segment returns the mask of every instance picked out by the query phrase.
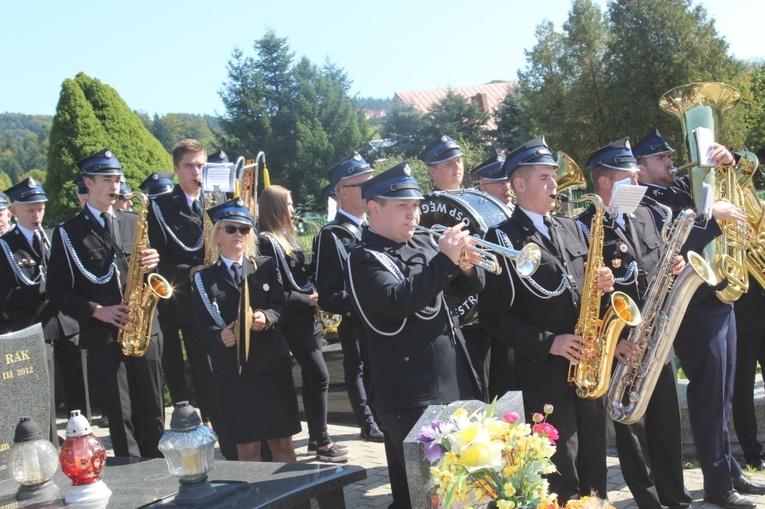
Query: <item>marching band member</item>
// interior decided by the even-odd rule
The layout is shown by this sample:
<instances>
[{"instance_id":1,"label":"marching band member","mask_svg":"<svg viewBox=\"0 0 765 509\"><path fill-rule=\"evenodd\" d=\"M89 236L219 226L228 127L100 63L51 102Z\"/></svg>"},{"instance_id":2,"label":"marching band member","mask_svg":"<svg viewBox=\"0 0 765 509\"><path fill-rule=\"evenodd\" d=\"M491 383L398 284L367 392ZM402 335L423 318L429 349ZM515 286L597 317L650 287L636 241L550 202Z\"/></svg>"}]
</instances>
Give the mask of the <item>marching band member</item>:
<instances>
[{"instance_id":1,"label":"marching band member","mask_svg":"<svg viewBox=\"0 0 765 509\"><path fill-rule=\"evenodd\" d=\"M687 396L689 416L699 461L704 477L704 500L726 508L753 508L757 506L739 493L765 494L765 485L756 484L746 478L731 452L728 428L736 360L736 331L733 307L720 301L714 292L720 288L701 285L691 300L674 342L675 352L689 381ZM694 207L689 176L678 178L668 171L673 167L671 155L674 151L656 130L652 130L632 148L639 167L639 182L648 187L647 195L670 207L675 215L681 210ZM740 221L747 220L743 211L726 201L716 201L713 206L710 221L694 229L682 249L701 251L705 245L721 232L716 220L726 219ZM734 163L734 156L722 145L714 144L709 156L716 165Z\"/></svg>"},{"instance_id":2,"label":"marching band member","mask_svg":"<svg viewBox=\"0 0 765 509\"><path fill-rule=\"evenodd\" d=\"M423 150L420 157L427 165L429 174L433 180L435 192L440 191L456 190L461 188L464 175L464 168L463 153L455 140L448 136L442 134ZM474 368L478 372L484 392L481 399L489 401L489 383L491 362L490 353L492 341L490 335L481 327L480 323L472 323L461 326L470 355L471 362Z\"/></svg>"},{"instance_id":3,"label":"marching band member","mask_svg":"<svg viewBox=\"0 0 765 509\"><path fill-rule=\"evenodd\" d=\"M257 256L252 223L248 210L238 198L208 209L207 213L214 224L210 240L219 261L194 273L194 313L201 338L210 349L220 430L236 444L238 459L242 461L261 461L261 441L266 439L275 461L296 462L291 436L301 431L288 347L280 327L287 311L284 291L277 272L276 262L270 258ZM234 329L244 317L239 314L241 290L248 290L250 308L244 311L252 313L252 326L249 344L242 338L238 343Z\"/></svg>"},{"instance_id":4,"label":"marching band member","mask_svg":"<svg viewBox=\"0 0 765 509\"><path fill-rule=\"evenodd\" d=\"M18 331L37 323L41 323L46 347L50 393L51 442L59 446L55 422L56 408L55 404L54 343L77 334L78 328L73 319L62 314L49 302L46 292L46 282L50 245L49 239L50 231L43 230L42 224L47 198L40 182L29 177L4 192L12 202L10 209L16 220L16 227L0 238L0 306L7 308L13 315L14 324L13 330Z\"/></svg>"},{"instance_id":5,"label":"marching band member","mask_svg":"<svg viewBox=\"0 0 765 509\"><path fill-rule=\"evenodd\" d=\"M557 494L559 503L593 492L604 498L607 494L605 420L604 399L580 399L567 381L569 365L583 359L584 338L571 333L577 324L588 249L584 234L574 220L549 214L556 206L556 163L543 138L538 137L507 154L504 166L517 200L517 204L510 219L488 230L486 241L516 249L534 241L541 249L541 260L538 270L527 280L519 278L512 264L506 262L502 275L487 274L485 290L479 296L478 307L481 324L495 337L506 342L514 349L527 419L535 412L541 412L545 404L553 404L555 410L547 419L560 433L556 452L551 459L559 472L549 476L550 490ZM612 291L614 279L610 269L602 266L597 273L597 288L602 291Z\"/></svg>"},{"instance_id":6,"label":"marching band member","mask_svg":"<svg viewBox=\"0 0 765 509\"><path fill-rule=\"evenodd\" d=\"M6 195L0 192L0 236L3 235L10 230L11 222L10 224L11 214L8 205L8 200ZM4 334L13 331L13 317L11 311L4 305L0 303L0 334Z\"/></svg>"},{"instance_id":7,"label":"marching band member","mask_svg":"<svg viewBox=\"0 0 765 509\"><path fill-rule=\"evenodd\" d=\"M137 216L131 212L113 210L122 171L118 160L107 148L77 162L89 191L88 203L80 212L57 227L53 236L46 291L50 299L59 310L77 320L80 326L80 346L89 350L103 408L108 415L110 434L115 456L146 457L162 457L157 447L164 430L163 383L161 369L161 346L156 324L146 353L142 357L125 356L117 340L118 330L128 322L130 309L122 303ZM155 249L146 248L141 254L141 266L152 270L160 259Z\"/></svg>"},{"instance_id":8,"label":"marching band member","mask_svg":"<svg viewBox=\"0 0 765 509\"><path fill-rule=\"evenodd\" d=\"M637 423L630 425L614 422L617 450L623 477L640 509L687 508L693 500L684 485L681 426L674 355L670 354L663 366L645 414ZM661 258L664 246L660 231L653 214L647 206L639 205L632 214L615 214L609 209L608 219L604 221L603 262L614 272L616 289L627 294L641 307L654 270ZM609 207L615 183L630 178L637 183L637 165L626 137L596 150L588 158L594 190L601 198L605 206ZM616 346L616 360L625 364L635 355L634 345L624 338ZM577 218L588 233L596 207L591 206ZM685 265L682 256L677 256L674 262L672 273L678 275Z\"/></svg>"},{"instance_id":9,"label":"marching band member","mask_svg":"<svg viewBox=\"0 0 765 509\"><path fill-rule=\"evenodd\" d=\"M348 287L367 333L372 382L372 404L384 427L389 474L394 502L392 507L400 508L411 507L404 465L403 440L429 405L443 404L462 399L472 399L481 385L471 367L452 303L450 285L467 294L479 292L482 286L482 272L471 265L460 266L460 255L469 238L468 231L460 231L462 224L446 230L435 245L428 235L416 235L413 223L419 220L419 202L423 197L407 163L402 163L365 182L361 189L369 210L369 228L364 230L361 243L351 251L347 273Z\"/></svg>"},{"instance_id":10,"label":"marching band member","mask_svg":"<svg viewBox=\"0 0 765 509\"><path fill-rule=\"evenodd\" d=\"M123 179L120 182L120 188L114 206L114 210L124 210L128 211L132 210L132 206L133 204L131 198L132 192L123 177Z\"/></svg>"},{"instance_id":11,"label":"marching band member","mask_svg":"<svg viewBox=\"0 0 765 509\"><path fill-rule=\"evenodd\" d=\"M183 139L173 147L173 166L178 182L171 192L152 199L148 218L150 242L160 255L159 273L167 279L173 287L172 304L161 308L161 313L175 309L175 323L167 315L163 316L163 334L166 338L163 355L163 364L166 368L171 397L188 400L184 362L178 332L179 328L190 365L193 384L202 419L218 431L215 399L208 346L200 338L192 313L192 280L194 273L203 267L205 248L203 230L204 197L201 191L202 168L207 161L207 153L201 143L192 139ZM226 434L219 431L219 444L226 459L235 459L235 448L228 442Z\"/></svg>"},{"instance_id":12,"label":"marching band member","mask_svg":"<svg viewBox=\"0 0 765 509\"><path fill-rule=\"evenodd\" d=\"M326 172L338 204L338 209L335 218L323 227L315 240L312 256L319 307L326 312L342 315L343 319L337 328L343 353L344 380L355 419L361 430L360 435L362 439L381 443L383 436L368 405L367 388L369 384L369 372L364 369L365 347L364 330L354 313L351 299L345 288L344 274L348 252L361 238L366 206L361 190L362 184L371 178L373 170L357 152L352 152Z\"/></svg>"},{"instance_id":13,"label":"marching band member","mask_svg":"<svg viewBox=\"0 0 765 509\"><path fill-rule=\"evenodd\" d=\"M332 443L327 430L327 400L329 385L329 375L322 351L323 325L316 319L318 295L313 287L311 275L305 260L305 251L297 238L293 222L294 210L290 191L280 185L270 185L263 190L258 201L258 219L259 223L258 252L274 259L286 293L289 316L281 327L291 352L301 368L303 385L302 398L309 433L308 452L316 454L316 459L338 462L345 461L350 457L347 447Z\"/></svg>"},{"instance_id":14,"label":"marching band member","mask_svg":"<svg viewBox=\"0 0 765 509\"><path fill-rule=\"evenodd\" d=\"M518 383L513 349L502 341L490 335L491 344L489 354L488 399L500 398L508 391L518 390ZM505 154L497 154L489 157L472 170L471 174L478 180L480 190L496 198L502 203L512 208L512 192L509 181L503 167L505 159Z\"/></svg>"},{"instance_id":15,"label":"marching band member","mask_svg":"<svg viewBox=\"0 0 765 509\"><path fill-rule=\"evenodd\" d=\"M472 170L471 173L478 181L480 190L485 193L494 197L502 203L512 208L512 203L513 195L510 183L502 168L506 155L504 154L495 154L486 159Z\"/></svg>"},{"instance_id":16,"label":"marching band member","mask_svg":"<svg viewBox=\"0 0 765 509\"><path fill-rule=\"evenodd\" d=\"M84 207L88 200L88 189L84 182L83 176L80 173L73 181L77 188L77 195L80 207Z\"/></svg>"}]
</instances>

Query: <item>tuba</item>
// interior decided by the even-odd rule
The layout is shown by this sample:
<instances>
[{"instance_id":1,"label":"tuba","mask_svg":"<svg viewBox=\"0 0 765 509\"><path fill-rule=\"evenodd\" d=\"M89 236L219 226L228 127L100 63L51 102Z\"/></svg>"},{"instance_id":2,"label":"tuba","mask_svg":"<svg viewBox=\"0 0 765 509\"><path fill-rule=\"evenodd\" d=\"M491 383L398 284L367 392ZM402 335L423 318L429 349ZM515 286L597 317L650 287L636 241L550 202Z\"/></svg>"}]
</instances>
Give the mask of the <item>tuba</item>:
<instances>
[{"instance_id":1,"label":"tuba","mask_svg":"<svg viewBox=\"0 0 765 509\"><path fill-rule=\"evenodd\" d=\"M119 331L117 341L122 344L123 355L139 357L144 355L149 346L155 309L159 298L166 299L172 297L173 289L165 278L156 273L149 274L144 284L144 276L146 269L141 266L141 252L148 247L148 225L147 218L149 201L146 195L135 191L130 198L136 198L141 202L135 227L125 290L123 295L122 304L130 307L130 315L128 323Z\"/></svg>"},{"instance_id":2,"label":"tuba","mask_svg":"<svg viewBox=\"0 0 765 509\"><path fill-rule=\"evenodd\" d=\"M696 163L690 171L692 194L697 210L704 204L705 187L714 191L715 200L727 200L741 208L745 207L744 195L736 177L735 168L729 167L704 168L698 166L697 146L693 131L698 127L705 127L713 131L715 140L718 139L722 113L736 106L741 98L740 91L726 84L714 82L701 82L677 87L667 92L661 97L659 105L662 110L680 118L687 152L688 160ZM746 267L746 253L748 233L746 224L735 221L728 220L718 222L723 233L705 247L705 254L718 279L727 281L725 288L716 292L719 299L725 303L732 303L748 290L748 273Z\"/></svg>"},{"instance_id":3,"label":"tuba","mask_svg":"<svg viewBox=\"0 0 765 509\"><path fill-rule=\"evenodd\" d=\"M264 187L270 186L270 178L266 164L265 153L261 150L256 156L256 160L246 160L242 157L239 157L235 165L237 177L237 183L238 189L235 193L235 195L242 198L249 211L250 215L254 220L257 216L257 186L259 165L262 160Z\"/></svg>"},{"instance_id":4,"label":"tuba","mask_svg":"<svg viewBox=\"0 0 765 509\"><path fill-rule=\"evenodd\" d=\"M567 217L574 217L573 205L569 201L573 199L572 191L580 189L586 189L587 186L585 177L582 171L575 161L570 156L559 150L557 157L558 170L556 172L556 178L557 188L559 193L565 192L569 199L568 202L560 204L563 214Z\"/></svg>"},{"instance_id":5,"label":"tuba","mask_svg":"<svg viewBox=\"0 0 765 509\"><path fill-rule=\"evenodd\" d=\"M640 311L635 303L627 294L617 291L610 294L610 306L601 320L600 315L602 292L597 289L597 273L599 268L603 266L603 221L605 214L605 208L602 200L597 194L587 194L577 200L570 200L564 195L558 195L561 201L570 201L575 203L590 202L595 206L596 211L590 227L590 243L581 298L580 313L574 333L583 337L586 343L584 350L584 359L578 363L569 365L568 382L575 386L577 395L582 398L595 399L605 394L610 380L615 349L623 328L627 325L633 326L639 324L641 319Z\"/></svg>"},{"instance_id":6,"label":"tuba","mask_svg":"<svg viewBox=\"0 0 765 509\"><path fill-rule=\"evenodd\" d=\"M676 279L672 274L673 259L678 255L692 228L696 214L691 209L681 212L673 223L670 207L652 202L664 210L667 217L662 230L662 238L666 246L650 281L641 313L642 317L641 323L631 330L627 340L636 345L637 349L636 355L626 364L618 363L609 387L607 401L608 411L614 420L626 425L633 424L641 418L646 409L685 313L688 303L698 287L703 283L715 285L717 281L712 269L702 257L692 251L688 253L688 263Z\"/></svg>"},{"instance_id":7,"label":"tuba","mask_svg":"<svg viewBox=\"0 0 765 509\"><path fill-rule=\"evenodd\" d=\"M746 258L746 265L749 274L765 289L765 202L758 198L752 181L752 177L758 166L758 160L755 154L747 151L737 152L740 158L736 166L736 174L743 193L749 234L749 240Z\"/></svg>"}]
</instances>

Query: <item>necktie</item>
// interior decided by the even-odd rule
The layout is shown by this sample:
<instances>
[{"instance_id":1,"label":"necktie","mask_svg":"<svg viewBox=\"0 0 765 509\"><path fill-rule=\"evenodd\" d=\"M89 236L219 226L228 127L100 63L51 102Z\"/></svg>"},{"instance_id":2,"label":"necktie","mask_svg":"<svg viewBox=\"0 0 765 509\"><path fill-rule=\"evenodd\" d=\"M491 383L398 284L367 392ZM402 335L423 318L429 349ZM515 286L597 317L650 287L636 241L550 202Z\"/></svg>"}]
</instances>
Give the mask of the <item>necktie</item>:
<instances>
[{"instance_id":1,"label":"necktie","mask_svg":"<svg viewBox=\"0 0 765 509\"><path fill-rule=\"evenodd\" d=\"M543 223L548 229L548 235L550 239L554 242L554 228L553 223L550 217L544 214L543 219Z\"/></svg>"},{"instance_id":2,"label":"necktie","mask_svg":"<svg viewBox=\"0 0 765 509\"><path fill-rule=\"evenodd\" d=\"M109 235L113 237L112 217L109 213L105 212L101 212L101 218L103 219L104 223L104 228Z\"/></svg>"},{"instance_id":3,"label":"necktie","mask_svg":"<svg viewBox=\"0 0 765 509\"><path fill-rule=\"evenodd\" d=\"M32 247L35 251L37 254L42 255L41 244L39 233L36 230L33 234L32 241Z\"/></svg>"},{"instance_id":4,"label":"necktie","mask_svg":"<svg viewBox=\"0 0 765 509\"><path fill-rule=\"evenodd\" d=\"M233 262L231 265L231 270L233 274L234 281L239 288L241 288L242 283L241 266L238 262Z\"/></svg>"},{"instance_id":5,"label":"necktie","mask_svg":"<svg viewBox=\"0 0 765 509\"><path fill-rule=\"evenodd\" d=\"M192 210L195 215L201 218L201 214L202 210L199 203L199 200L196 199L192 201Z\"/></svg>"}]
</instances>

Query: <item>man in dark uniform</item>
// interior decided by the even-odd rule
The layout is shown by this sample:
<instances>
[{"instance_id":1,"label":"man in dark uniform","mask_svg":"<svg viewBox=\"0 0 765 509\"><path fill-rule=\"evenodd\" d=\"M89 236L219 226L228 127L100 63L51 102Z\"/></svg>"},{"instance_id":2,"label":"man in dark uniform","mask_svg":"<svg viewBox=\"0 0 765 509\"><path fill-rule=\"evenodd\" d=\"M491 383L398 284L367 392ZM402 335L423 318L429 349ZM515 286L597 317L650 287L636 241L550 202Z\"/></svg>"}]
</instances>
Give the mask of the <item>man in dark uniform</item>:
<instances>
[{"instance_id":1,"label":"man in dark uniform","mask_svg":"<svg viewBox=\"0 0 765 509\"><path fill-rule=\"evenodd\" d=\"M49 233L43 230L42 225L47 199L41 184L31 177L4 191L12 203L10 210L16 220L16 227L0 238L0 305L10 310L14 320L13 330L18 331L37 323L42 324L47 354L50 396L50 408L51 440L55 445L59 445L56 429L55 410L54 342L61 338L65 339L76 334L78 330L74 320L59 313L47 299L46 284L50 244Z\"/></svg>"},{"instance_id":2,"label":"man in dark uniform","mask_svg":"<svg viewBox=\"0 0 765 509\"><path fill-rule=\"evenodd\" d=\"M185 139L178 142L173 149L173 165L178 181L171 193L165 194L152 200L149 216L149 236L152 246L156 248L160 256L158 272L170 281L173 287L172 305L175 310L175 326L166 323L169 339L173 342L167 351L167 357L164 362L173 381L170 385L177 394L179 387L185 387L185 371L179 343L173 343L180 328L203 421L208 422L219 431L211 366L208 347L201 341L194 319L191 281L195 272L203 268L205 250L203 232L204 197L201 191L202 170L207 161L207 153L201 143L192 139ZM221 453L228 459L235 459L235 448L223 434L220 438Z\"/></svg>"},{"instance_id":3,"label":"man in dark uniform","mask_svg":"<svg viewBox=\"0 0 765 509\"><path fill-rule=\"evenodd\" d=\"M11 215L8 200L5 194L0 193L0 235L3 235L10 230L11 222L10 224ZM0 303L0 334L4 334L13 331L13 317L11 311L4 305Z\"/></svg>"},{"instance_id":4,"label":"man in dark uniform","mask_svg":"<svg viewBox=\"0 0 765 509\"><path fill-rule=\"evenodd\" d=\"M491 343L488 355L489 362L488 385L488 399L500 398L508 391L518 390L518 383L513 350L504 342L488 334ZM509 207L506 214L510 215L512 211L512 193L508 179L503 167L506 156L502 154L496 154L489 157L472 170L471 174L478 180L480 190L492 196Z\"/></svg>"},{"instance_id":5,"label":"man in dark uniform","mask_svg":"<svg viewBox=\"0 0 765 509\"><path fill-rule=\"evenodd\" d=\"M327 175L339 206L335 218L324 226L319 233L313 247L313 259L316 289L318 293L318 305L324 311L341 315L343 319L338 328L343 355L344 380L355 418L361 429L361 438L369 441L382 442L383 438L367 401L368 374L364 368L364 331L354 314L351 299L345 288L344 275L348 251L361 239L361 230L365 217L366 205L361 192L361 185L372 177L373 170L357 152L353 152L328 170Z\"/></svg>"},{"instance_id":6,"label":"man in dark uniform","mask_svg":"<svg viewBox=\"0 0 765 509\"><path fill-rule=\"evenodd\" d=\"M461 188L464 175L464 168L463 153L455 140L443 133L430 143L420 154L420 159L424 161L428 168L428 172L433 180L434 186L433 191L441 191L456 190ZM484 392L481 399L488 401L488 392L490 373L490 360L491 336L482 328L478 322L474 321L468 324L461 324L462 332L465 337L473 367L478 372Z\"/></svg>"},{"instance_id":7,"label":"man in dark uniform","mask_svg":"<svg viewBox=\"0 0 765 509\"><path fill-rule=\"evenodd\" d=\"M129 320L130 308L122 303L133 245L137 214L121 211L114 212L112 206L116 198L122 173L119 162L109 149L104 149L77 162L89 191L89 199L82 211L58 226L54 232L48 273L47 292L50 299L59 310L77 320L80 326L80 346L89 350L102 405L109 418L110 435L115 455L126 457L162 457L157 447L164 430L163 386L161 368L161 344L155 321L147 351L142 357L124 356L121 344L117 342L118 332ZM156 250L147 248L140 253L140 264L149 271L160 261Z\"/></svg>"},{"instance_id":8,"label":"man in dark uniform","mask_svg":"<svg viewBox=\"0 0 765 509\"><path fill-rule=\"evenodd\" d=\"M79 203L81 208L84 207L88 200L88 189L84 182L83 176L80 173L73 181L77 188L77 195Z\"/></svg>"},{"instance_id":9,"label":"man in dark uniform","mask_svg":"<svg viewBox=\"0 0 765 509\"><path fill-rule=\"evenodd\" d=\"M714 292L725 286L725 281L715 287L701 285L690 302L674 343L675 352L689 381L687 396L689 416L699 461L704 477L704 500L726 508L755 508L754 504L739 493L765 494L765 486L753 483L745 477L738 463L731 454L728 426L733 388L736 351L735 318L732 305L721 302ZM647 195L672 208L675 218L681 210L694 207L689 177L675 178L670 170L673 166L671 155L674 151L661 136L658 130L652 130L632 148L639 167L639 182L648 187ZM710 218L700 217L683 248L684 254L689 250L700 252L707 243L722 232L716 222L723 219L742 221L746 219L744 212L727 201L718 201L713 204ZM708 155L716 165L728 165L734 162L734 156L722 145L713 144Z\"/></svg>"},{"instance_id":10,"label":"man in dark uniform","mask_svg":"<svg viewBox=\"0 0 765 509\"><path fill-rule=\"evenodd\" d=\"M680 508L689 507L693 500L684 485L680 410L678 400L674 354L670 353L661 368L661 372L645 413L639 421L631 425L614 422L617 450L622 473L638 507L647 509ZM641 309L654 271L662 258L664 246L660 230L652 211L646 206L640 205L630 214L616 213L609 207L615 183L631 178L633 185L637 180L637 165L626 137L593 152L587 162L591 169L591 178L596 192L607 208L607 215L604 221L603 263L614 272L616 289L628 294ZM626 327L616 348L616 359L624 364L635 355L633 344L625 339L630 330ZM596 208L591 206L578 219L588 233ZM684 266L683 257L678 255L673 262L672 274L678 275Z\"/></svg>"},{"instance_id":11,"label":"man in dark uniform","mask_svg":"<svg viewBox=\"0 0 765 509\"><path fill-rule=\"evenodd\" d=\"M495 337L508 343L514 350L528 422L534 412L541 412L545 404L553 404L555 410L547 420L558 429L560 437L552 460L559 472L549 476L550 491L558 494L558 500L562 505L570 499L595 492L603 498L607 495L605 420L604 399L581 399L567 380L570 363L583 360L582 350L586 344L582 337L573 334L578 319L588 248L585 236L575 221L568 218L550 215L556 204L556 163L543 137L537 137L508 154L504 166L516 196L517 204L510 219L487 231L486 240L516 250L530 243L537 243L541 250L541 261L536 272L527 279L519 278L512 263L505 258L502 275L486 274L486 289L480 294L478 303L482 326ZM611 292L614 279L610 269L603 267L597 271L597 289Z\"/></svg>"},{"instance_id":12,"label":"man in dark uniform","mask_svg":"<svg viewBox=\"0 0 765 509\"><path fill-rule=\"evenodd\" d=\"M471 173L478 182L479 190L495 198L512 209L512 200L513 196L509 180L502 169L506 156L505 154L496 154L489 157L473 169Z\"/></svg>"},{"instance_id":13,"label":"man in dark uniform","mask_svg":"<svg viewBox=\"0 0 765 509\"><path fill-rule=\"evenodd\" d=\"M411 507L404 467L403 440L428 406L473 398L480 385L470 366L464 340L459 330L449 284L466 294L477 293L482 287L482 272L469 264L460 265L460 256L470 237L461 224L446 230L435 245L428 235L415 235L415 227L409 224L418 220L419 202L423 197L407 163L401 163L365 183L362 190L369 207L369 228L364 230L361 243L351 251L347 274L349 288L367 333L372 382L372 403L385 429L385 437L396 453L387 457L394 508Z\"/></svg>"}]
</instances>

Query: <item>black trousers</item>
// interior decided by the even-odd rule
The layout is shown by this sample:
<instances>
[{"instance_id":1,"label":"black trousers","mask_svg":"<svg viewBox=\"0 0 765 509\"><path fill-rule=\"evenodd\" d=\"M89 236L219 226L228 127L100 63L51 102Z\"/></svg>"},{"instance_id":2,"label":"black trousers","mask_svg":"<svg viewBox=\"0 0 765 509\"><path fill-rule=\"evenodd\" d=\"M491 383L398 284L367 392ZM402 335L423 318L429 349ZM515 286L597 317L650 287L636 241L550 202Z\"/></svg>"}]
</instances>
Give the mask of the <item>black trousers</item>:
<instances>
[{"instance_id":1,"label":"black trousers","mask_svg":"<svg viewBox=\"0 0 765 509\"><path fill-rule=\"evenodd\" d=\"M87 376L87 356L86 351L80 349L75 338L60 337L54 340L54 352L57 372L62 384L64 400L67 408L67 414L74 410L79 410L88 420L92 419Z\"/></svg>"},{"instance_id":2,"label":"black trousers","mask_svg":"<svg viewBox=\"0 0 765 509\"><path fill-rule=\"evenodd\" d=\"M735 317L732 307L720 305L717 309L723 312L713 312L689 309L680 327L674 344L676 354L688 379L687 400L691 427L704 480L704 491L713 492L732 490L732 478L742 475L741 467L731 453L728 422L731 411L736 359L736 344Z\"/></svg>"},{"instance_id":3,"label":"black trousers","mask_svg":"<svg viewBox=\"0 0 765 509\"><path fill-rule=\"evenodd\" d=\"M642 509L682 508L691 506L692 498L684 485L682 454L682 437L680 412L677 391L677 384L674 357L661 368L661 372L643 418L630 426L613 421L619 461L623 476L637 505Z\"/></svg>"},{"instance_id":4,"label":"black trousers","mask_svg":"<svg viewBox=\"0 0 765 509\"><path fill-rule=\"evenodd\" d=\"M376 413L380 420L384 430L386 456L393 500L392 508L397 509L407 509L411 508L411 502L406 474L405 461L403 446L404 440L424 412L427 407L419 407L410 409L390 411L377 410Z\"/></svg>"},{"instance_id":5,"label":"black trousers","mask_svg":"<svg viewBox=\"0 0 765 509\"><path fill-rule=\"evenodd\" d=\"M327 445L330 441L327 429L327 401L329 385L329 375L322 351L323 328L321 324L314 323L312 311L310 320L304 320L298 324L287 324L283 329L290 350L301 368L302 388L302 400L306 418L310 442L316 442L319 447Z\"/></svg>"},{"instance_id":6,"label":"black trousers","mask_svg":"<svg viewBox=\"0 0 765 509\"><path fill-rule=\"evenodd\" d=\"M753 397L757 362L765 368L765 330L759 330L737 332L736 355L736 368L732 406L732 415L737 437L747 462L751 463L762 458L763 446L757 439L758 424L756 418Z\"/></svg>"},{"instance_id":7,"label":"black trousers","mask_svg":"<svg viewBox=\"0 0 765 509\"><path fill-rule=\"evenodd\" d=\"M186 378L185 365L176 314L173 299L160 300L157 305L157 314L163 341L162 363L165 382L168 388L172 402L189 401L190 397ZM199 402L192 402L198 406Z\"/></svg>"},{"instance_id":8,"label":"black trousers","mask_svg":"<svg viewBox=\"0 0 765 509\"><path fill-rule=\"evenodd\" d=\"M344 379L350 403L356 420L359 427L364 428L374 424L375 420L367 401L367 389L370 385L369 374L365 372L365 363L363 362L360 342L350 318L345 317L338 329L343 357Z\"/></svg>"},{"instance_id":9,"label":"black trousers","mask_svg":"<svg viewBox=\"0 0 765 509\"><path fill-rule=\"evenodd\" d=\"M515 367L515 355L513 349L506 345L501 341L492 337L491 341L490 364L489 370L488 395L491 402L495 397L499 400L506 392L520 390L520 384Z\"/></svg>"},{"instance_id":10,"label":"black trousers","mask_svg":"<svg viewBox=\"0 0 765 509\"><path fill-rule=\"evenodd\" d=\"M548 478L550 491L558 494L558 502L563 506L569 499L581 496L590 496L593 491L601 498L607 498L607 477L605 419L605 398L583 399L572 393L562 398L524 399L526 422L532 423L532 414L543 412L544 404L553 404L554 410L546 420L558 430L559 438L556 444L556 452L551 458L558 470L558 474L551 474Z\"/></svg>"},{"instance_id":11,"label":"black trousers","mask_svg":"<svg viewBox=\"0 0 765 509\"><path fill-rule=\"evenodd\" d=\"M109 419L109 430L115 457L146 457L163 458L157 447L164 430L163 384L161 366L161 342L158 334L153 334L152 339L145 355L140 357L124 356L121 350L121 344L114 342L90 350L92 357L95 379L98 386L102 407Z\"/></svg>"},{"instance_id":12,"label":"black trousers","mask_svg":"<svg viewBox=\"0 0 765 509\"><path fill-rule=\"evenodd\" d=\"M478 375L482 388L482 392L481 396L484 402L489 402L489 391L490 365L492 353L492 336L477 324L462 327L462 330L471 364Z\"/></svg>"}]
</instances>

